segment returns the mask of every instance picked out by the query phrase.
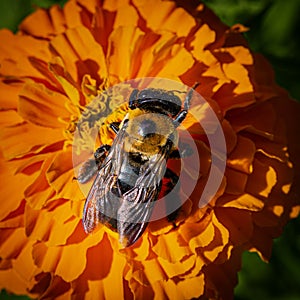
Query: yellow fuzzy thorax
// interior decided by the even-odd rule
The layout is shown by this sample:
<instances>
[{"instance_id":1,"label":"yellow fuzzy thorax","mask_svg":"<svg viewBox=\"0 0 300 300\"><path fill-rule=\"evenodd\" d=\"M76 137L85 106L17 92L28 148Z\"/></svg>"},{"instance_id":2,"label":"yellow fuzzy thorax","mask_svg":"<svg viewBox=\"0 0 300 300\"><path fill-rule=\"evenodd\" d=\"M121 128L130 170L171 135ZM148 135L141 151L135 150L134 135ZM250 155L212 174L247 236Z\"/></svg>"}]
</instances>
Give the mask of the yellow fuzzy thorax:
<instances>
[{"instance_id":1,"label":"yellow fuzzy thorax","mask_svg":"<svg viewBox=\"0 0 300 300\"><path fill-rule=\"evenodd\" d=\"M135 110L130 110L124 120L128 120L128 127L125 129L128 134L125 141L125 145L127 145L126 150L132 152L138 152L143 153L149 155L153 155L159 153L161 147L165 146L168 139L172 139L174 146L177 145L177 133L175 127L171 118L163 114L146 112L142 110L138 109L133 109ZM155 125L155 129L150 135L146 136L141 135L141 129L145 120L149 121Z\"/></svg>"}]
</instances>

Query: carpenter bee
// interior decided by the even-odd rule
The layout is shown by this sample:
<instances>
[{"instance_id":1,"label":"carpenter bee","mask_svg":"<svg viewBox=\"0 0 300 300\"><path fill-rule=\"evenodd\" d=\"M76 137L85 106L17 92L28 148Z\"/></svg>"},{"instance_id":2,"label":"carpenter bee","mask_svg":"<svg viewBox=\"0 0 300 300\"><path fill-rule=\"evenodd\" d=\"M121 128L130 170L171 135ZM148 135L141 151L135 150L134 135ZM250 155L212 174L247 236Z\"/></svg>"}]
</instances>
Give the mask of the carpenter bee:
<instances>
[{"instance_id":1,"label":"carpenter bee","mask_svg":"<svg viewBox=\"0 0 300 300\"><path fill-rule=\"evenodd\" d=\"M86 200L83 213L83 225L85 232L91 233L99 222L119 233L119 241L125 247L134 244L143 233L146 228L152 213L154 203L157 199L162 188L162 178L168 177L171 188L175 186L178 176L166 167L167 160L171 158L180 157L178 149L178 134L176 129L187 115L191 100L193 91L199 84L195 84L186 94L183 106L180 98L172 91L166 91L162 89L147 88L142 90L134 89L129 98L129 111L121 123L113 123L109 125L116 135L112 145L102 145L95 152L95 168L90 168L92 161L87 161L79 172L78 181L84 183L92 177L91 173L97 173L96 177Z\"/></svg>"}]
</instances>

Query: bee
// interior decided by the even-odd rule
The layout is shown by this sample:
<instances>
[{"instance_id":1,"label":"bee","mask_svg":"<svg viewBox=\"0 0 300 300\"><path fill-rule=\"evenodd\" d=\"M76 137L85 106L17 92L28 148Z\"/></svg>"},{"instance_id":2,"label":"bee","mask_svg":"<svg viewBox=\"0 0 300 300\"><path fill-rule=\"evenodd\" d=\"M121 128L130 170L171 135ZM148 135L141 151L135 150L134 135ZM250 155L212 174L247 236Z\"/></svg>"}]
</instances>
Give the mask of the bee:
<instances>
[{"instance_id":1,"label":"bee","mask_svg":"<svg viewBox=\"0 0 300 300\"><path fill-rule=\"evenodd\" d=\"M152 213L154 204L162 189L162 180L168 177L169 189L173 188L178 180L178 176L165 166L169 158L180 158L178 147L178 135L177 128L187 115L194 89L198 86L197 82L186 94L183 105L181 99L174 93L177 91L168 91L161 89L148 88L140 90L134 89L129 98L129 110L121 123L111 123L110 127L116 135L112 145L101 145L94 154L96 164L88 160L79 171L78 181L84 183L91 179L96 173L96 177L85 202L82 221L85 232L90 234L100 222L119 234L119 240L123 247L127 247L135 243L143 233L147 226Z\"/></svg>"}]
</instances>

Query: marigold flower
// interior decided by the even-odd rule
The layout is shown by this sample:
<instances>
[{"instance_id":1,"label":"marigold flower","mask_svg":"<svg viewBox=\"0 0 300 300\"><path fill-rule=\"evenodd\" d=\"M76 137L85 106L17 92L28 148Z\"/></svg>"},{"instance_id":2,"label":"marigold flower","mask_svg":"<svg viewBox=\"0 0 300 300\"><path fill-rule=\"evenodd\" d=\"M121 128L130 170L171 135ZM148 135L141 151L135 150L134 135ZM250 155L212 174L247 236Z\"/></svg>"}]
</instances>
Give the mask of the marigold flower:
<instances>
[{"instance_id":1,"label":"marigold flower","mask_svg":"<svg viewBox=\"0 0 300 300\"><path fill-rule=\"evenodd\" d=\"M289 99L287 93L275 84L273 73L265 58L251 52L241 34L244 29L241 25L229 28L222 24L206 7L169 1L121 0L117 1L71 0L62 9L55 5L48 11L39 9L22 22L16 35L7 30L0 30L1 171L0 252L0 287L16 294L25 294L32 298L117 299L188 299L197 298L232 299L243 250L256 251L265 261L270 257L273 238L279 236L288 220L299 214L299 188L294 184L299 178L299 145L296 141L299 131L295 116L300 113L299 105ZM185 121L191 125L189 130L195 140L201 161L201 174L195 189L185 204L176 222L176 229L164 219L151 223L141 238L133 246L123 249L118 242L117 234L102 226L93 234L85 235L81 221L85 198L76 181L72 159L72 146L76 125L84 108L101 92L118 83L140 77L158 77L171 79L191 86L196 82L201 82L197 90L213 108L223 129L227 148L226 168L222 183L213 199L202 208L198 208L198 201L205 185L211 164L209 144L199 126L194 126L192 117ZM102 142L112 138L102 131Z\"/></svg>"}]
</instances>

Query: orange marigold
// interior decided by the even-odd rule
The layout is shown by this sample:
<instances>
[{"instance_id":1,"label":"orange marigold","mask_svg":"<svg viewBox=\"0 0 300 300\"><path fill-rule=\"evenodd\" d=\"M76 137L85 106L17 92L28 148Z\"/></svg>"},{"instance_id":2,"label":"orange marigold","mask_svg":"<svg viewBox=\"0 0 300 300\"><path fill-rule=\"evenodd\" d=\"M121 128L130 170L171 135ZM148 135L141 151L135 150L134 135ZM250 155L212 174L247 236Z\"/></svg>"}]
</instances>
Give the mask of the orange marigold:
<instances>
[{"instance_id":1,"label":"orange marigold","mask_svg":"<svg viewBox=\"0 0 300 300\"><path fill-rule=\"evenodd\" d=\"M226 27L204 5L194 6L185 2L132 0L104 1L70 0L63 9L56 6L47 11L39 9L22 22L16 35L7 30L0 30L0 41L1 164L0 257L0 287L16 294L25 294L33 298L52 299L72 298L77 299L186 299L197 298L232 299L243 250L257 251L265 261L270 257L273 238L279 236L285 223L299 214L299 187L294 184L299 178L299 125L296 119L300 112L299 105L289 99L287 93L276 85L271 68L261 56L251 52L241 34L243 26ZM201 83L197 89L214 111L222 127L227 147L227 162L222 182L214 198L202 208L198 208L198 201L205 185L211 164L209 144L199 126L190 126L189 130L195 140L201 161L200 178L174 227L164 220L151 223L140 240L131 247L122 249L115 234L104 226L90 236L84 233L81 221L85 197L74 177L72 146L76 125L85 106L101 92L118 83L140 77L158 77L171 79L192 86L196 81Z\"/></svg>"}]
</instances>

